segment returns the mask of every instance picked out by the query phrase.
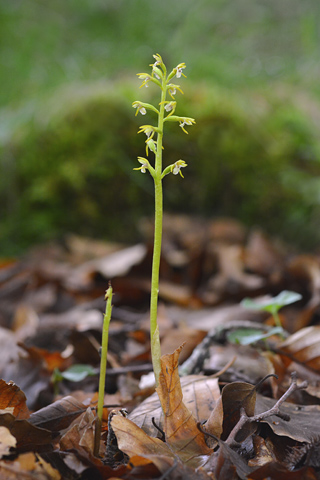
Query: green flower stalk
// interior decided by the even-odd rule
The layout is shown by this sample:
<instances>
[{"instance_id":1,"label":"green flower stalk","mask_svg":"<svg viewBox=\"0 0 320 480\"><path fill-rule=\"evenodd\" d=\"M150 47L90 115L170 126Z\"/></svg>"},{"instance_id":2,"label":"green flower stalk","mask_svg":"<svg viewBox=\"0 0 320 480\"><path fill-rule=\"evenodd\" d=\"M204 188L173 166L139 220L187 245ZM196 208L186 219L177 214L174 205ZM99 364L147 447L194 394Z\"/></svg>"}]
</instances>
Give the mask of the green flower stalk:
<instances>
[{"instance_id":1,"label":"green flower stalk","mask_svg":"<svg viewBox=\"0 0 320 480\"><path fill-rule=\"evenodd\" d=\"M153 368L157 386L161 369L160 362L161 353L159 331L157 320L158 299L159 287L159 273L161 252L162 236L163 208L163 201L162 180L168 174L172 173L175 175L180 174L182 178L181 168L185 168L188 165L181 159L163 169L162 160L164 126L165 122L178 122L183 131L188 133L184 126L190 126L194 124L195 120L189 117L182 117L174 115L177 103L175 97L177 91L183 93L180 86L170 82L174 77L179 78L184 75L183 71L186 67L185 63L179 63L168 75L166 67L160 55L154 55L155 63L151 64L152 70L152 74L142 73L137 74L143 82L141 86L147 87L152 83L159 87L161 91L161 99L159 103L158 108L150 104L139 101L133 102L133 107L136 108L136 116L138 113L145 115L149 110L153 112L157 115L158 119L157 125L142 125L137 133L144 133L147 137L146 142L146 157L150 151L155 155L154 166L144 157L138 157L141 166L133 170L140 170L143 174L148 170L154 181L155 193L155 215L154 242L151 286L150 309L150 325L151 349ZM168 93L172 100L167 100Z\"/></svg>"},{"instance_id":2,"label":"green flower stalk","mask_svg":"<svg viewBox=\"0 0 320 480\"><path fill-rule=\"evenodd\" d=\"M109 327L111 318L112 308L112 300L113 290L110 283L109 287L106 292L105 296L106 304L106 308L103 321L101 352L100 370L99 383L98 404L97 409L97 415L95 427L94 455L98 457L100 442L102 421L104 401L105 385L106 373L107 359L108 343Z\"/></svg>"}]
</instances>

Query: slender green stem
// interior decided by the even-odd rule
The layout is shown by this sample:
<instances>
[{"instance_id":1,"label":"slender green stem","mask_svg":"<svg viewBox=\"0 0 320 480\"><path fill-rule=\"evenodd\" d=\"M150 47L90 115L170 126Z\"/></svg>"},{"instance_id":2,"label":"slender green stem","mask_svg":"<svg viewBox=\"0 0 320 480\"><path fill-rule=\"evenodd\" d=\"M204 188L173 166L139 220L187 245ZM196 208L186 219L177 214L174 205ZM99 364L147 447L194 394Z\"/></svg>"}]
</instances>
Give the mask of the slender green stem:
<instances>
[{"instance_id":1,"label":"slender green stem","mask_svg":"<svg viewBox=\"0 0 320 480\"><path fill-rule=\"evenodd\" d=\"M152 269L151 288L150 311L150 326L151 348L153 367L156 381L156 385L158 385L159 376L161 368L160 361L161 353L159 331L157 321L158 298L159 288L159 274L161 253L162 235L163 206L162 175L162 147L164 115L164 110L166 95L166 83L164 78L162 85L162 90L160 108L158 119L157 147L155 163L155 174L154 178L155 192L155 213L154 244Z\"/></svg>"},{"instance_id":2,"label":"slender green stem","mask_svg":"<svg viewBox=\"0 0 320 480\"><path fill-rule=\"evenodd\" d=\"M95 430L94 455L98 457L99 451L100 441L102 421L104 401L107 359L109 326L110 324L112 309L112 294L113 290L110 284L105 297L107 301L103 324L102 336L101 355L100 367L99 388L98 398L97 415Z\"/></svg>"},{"instance_id":3,"label":"slender green stem","mask_svg":"<svg viewBox=\"0 0 320 480\"><path fill-rule=\"evenodd\" d=\"M278 313L277 310L273 310L273 315L275 322L276 326L281 327L282 329L282 324Z\"/></svg>"},{"instance_id":4,"label":"slender green stem","mask_svg":"<svg viewBox=\"0 0 320 480\"><path fill-rule=\"evenodd\" d=\"M283 329L279 314L277 309L272 309L272 314L275 321L276 326L281 327L279 328ZM284 333L279 333L280 338L285 339L285 337Z\"/></svg>"},{"instance_id":5,"label":"slender green stem","mask_svg":"<svg viewBox=\"0 0 320 480\"><path fill-rule=\"evenodd\" d=\"M152 55L156 61L152 66L152 74L140 73L138 75L143 82L141 86L146 86L149 81L154 83L161 88L161 100L158 109L147 103L139 101L133 102L133 107L137 109L137 113L145 114L148 108L158 115L158 123L157 127L150 125L142 125L138 133L144 133L147 135L146 148L146 154L148 157L148 150L152 151L155 155L155 164L153 168L147 159L139 156L138 160L142 166L134 169L145 173L147 169L154 180L155 192L155 213L154 244L152 270L151 285L150 308L150 324L151 346L152 361L156 384L158 387L161 368L161 353L159 331L157 320L159 285L159 277L162 237L163 209L163 201L162 180L167 174L172 173L175 175L179 174L183 177L181 169L188 165L181 159L168 166L162 171L163 128L166 121L174 121L179 122L180 126L185 133L189 133L184 128L185 125L191 125L195 123L195 119L188 117L181 117L174 115L176 106L175 95L177 90L183 93L179 85L169 83L171 79L175 76L179 78L183 75L182 70L187 67L184 63L180 63L167 75L167 70L160 55ZM167 92L171 96L172 100L166 101ZM155 133L157 137L155 142L154 137ZM164 112L171 112L167 114Z\"/></svg>"}]
</instances>

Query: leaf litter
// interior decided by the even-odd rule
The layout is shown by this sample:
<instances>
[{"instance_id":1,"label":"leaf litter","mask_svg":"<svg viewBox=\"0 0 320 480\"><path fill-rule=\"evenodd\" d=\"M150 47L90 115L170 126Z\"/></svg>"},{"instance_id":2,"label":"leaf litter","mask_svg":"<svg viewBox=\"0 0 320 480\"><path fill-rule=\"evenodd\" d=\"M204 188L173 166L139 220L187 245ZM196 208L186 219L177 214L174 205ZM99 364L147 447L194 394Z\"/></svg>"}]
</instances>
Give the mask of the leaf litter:
<instances>
[{"instance_id":1,"label":"leaf litter","mask_svg":"<svg viewBox=\"0 0 320 480\"><path fill-rule=\"evenodd\" d=\"M0 364L0 478L88 479L121 478L125 479L152 478L247 479L320 478L320 354L319 313L320 258L316 255L302 255L269 239L259 230L247 231L241 224L229 219L207 221L181 216L166 215L164 223L163 261L161 265L159 323L163 350L161 380L156 393L152 384L143 388L142 376L151 371L148 317L150 284L152 225L146 220L143 225L145 242L135 245L110 244L72 236L60 243L35 248L21 259L2 262L0 270L0 343L3 355ZM115 290L113 316L110 327L105 404L99 455L94 457L93 449L104 292L110 279ZM282 302L279 316L285 338L280 336L269 310L271 299L284 297L282 292L297 292L296 303ZM256 311L251 305L267 307ZM54 374L61 371L57 385ZM244 297L252 300L241 304Z\"/></svg>"}]
</instances>

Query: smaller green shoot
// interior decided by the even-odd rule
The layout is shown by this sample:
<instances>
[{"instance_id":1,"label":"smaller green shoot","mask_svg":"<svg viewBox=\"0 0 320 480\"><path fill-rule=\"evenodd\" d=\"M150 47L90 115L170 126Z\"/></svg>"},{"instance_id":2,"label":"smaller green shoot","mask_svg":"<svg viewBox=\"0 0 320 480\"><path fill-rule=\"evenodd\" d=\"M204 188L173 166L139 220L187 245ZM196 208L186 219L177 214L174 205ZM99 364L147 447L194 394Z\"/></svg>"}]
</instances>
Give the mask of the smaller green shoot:
<instances>
[{"instance_id":1,"label":"smaller green shoot","mask_svg":"<svg viewBox=\"0 0 320 480\"><path fill-rule=\"evenodd\" d=\"M105 297L106 302L107 300L103 323L102 337L101 354L100 369L99 386L98 399L97 414L95 430L94 453L95 456L98 456L100 443L102 420L104 403L105 385L106 374L107 360L108 344L109 328L111 318L112 308L112 298L113 292L110 282L109 287L106 292Z\"/></svg>"},{"instance_id":2,"label":"smaller green shoot","mask_svg":"<svg viewBox=\"0 0 320 480\"><path fill-rule=\"evenodd\" d=\"M278 311L283 307L296 302L302 299L302 295L298 293L290 291L285 290L276 296L266 300L258 301L253 300L250 298L246 298L242 300L241 305L246 308L259 311L264 311L268 312L272 315L275 322L276 326L282 329L282 326Z\"/></svg>"},{"instance_id":3,"label":"smaller green shoot","mask_svg":"<svg viewBox=\"0 0 320 480\"><path fill-rule=\"evenodd\" d=\"M89 376L97 375L97 370L90 365L82 364L75 364L66 370L62 372L57 368L55 368L52 374L51 379L54 389L54 393L57 395L59 392L59 385L61 381L66 380L73 382L79 382L83 380Z\"/></svg>"}]
</instances>

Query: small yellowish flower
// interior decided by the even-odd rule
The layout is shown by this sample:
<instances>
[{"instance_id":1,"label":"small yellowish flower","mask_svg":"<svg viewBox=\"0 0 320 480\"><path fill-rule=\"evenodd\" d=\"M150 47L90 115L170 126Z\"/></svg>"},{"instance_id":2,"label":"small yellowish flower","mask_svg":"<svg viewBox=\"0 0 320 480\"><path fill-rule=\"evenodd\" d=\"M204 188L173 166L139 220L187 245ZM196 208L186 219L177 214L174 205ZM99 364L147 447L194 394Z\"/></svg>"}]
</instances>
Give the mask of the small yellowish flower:
<instances>
[{"instance_id":1,"label":"small yellowish flower","mask_svg":"<svg viewBox=\"0 0 320 480\"><path fill-rule=\"evenodd\" d=\"M149 139L153 138L154 135L156 130L154 129L156 128L150 125L142 125L139 130L138 133L145 133L148 138Z\"/></svg>"},{"instance_id":2,"label":"small yellowish flower","mask_svg":"<svg viewBox=\"0 0 320 480\"><path fill-rule=\"evenodd\" d=\"M177 91L177 90L181 93L183 94L184 93L178 85L172 84L168 84L168 88L169 94L173 100L175 99L174 96L176 95Z\"/></svg>"},{"instance_id":3,"label":"small yellowish flower","mask_svg":"<svg viewBox=\"0 0 320 480\"><path fill-rule=\"evenodd\" d=\"M132 170L139 170L143 173L146 173L146 170L148 170L150 166L148 160L143 157L138 157L138 161L140 162L142 166L140 167L135 168Z\"/></svg>"},{"instance_id":4,"label":"small yellowish flower","mask_svg":"<svg viewBox=\"0 0 320 480\"><path fill-rule=\"evenodd\" d=\"M171 167L171 172L175 175L180 174L183 179L184 177L181 171L181 168L184 168L188 165L182 160L178 160L178 161L174 163Z\"/></svg>"},{"instance_id":5,"label":"small yellowish flower","mask_svg":"<svg viewBox=\"0 0 320 480\"><path fill-rule=\"evenodd\" d=\"M175 101L171 101L169 102L164 106L166 107L164 107L167 112L170 112L175 109L176 105L176 102Z\"/></svg>"},{"instance_id":6,"label":"small yellowish flower","mask_svg":"<svg viewBox=\"0 0 320 480\"><path fill-rule=\"evenodd\" d=\"M181 63L179 64L178 64L175 70L176 70L176 77L179 78L182 76L186 77L182 72L183 69L187 67L186 66L185 63Z\"/></svg>"},{"instance_id":7,"label":"small yellowish flower","mask_svg":"<svg viewBox=\"0 0 320 480\"><path fill-rule=\"evenodd\" d=\"M186 125L191 125L195 124L195 120L193 118L185 117L181 117L182 121L180 121L179 125L186 134L188 134L184 127Z\"/></svg>"},{"instance_id":8,"label":"small yellowish flower","mask_svg":"<svg viewBox=\"0 0 320 480\"><path fill-rule=\"evenodd\" d=\"M155 155L157 150L156 143L152 138L151 138L146 141L146 154L148 157L148 150L152 151Z\"/></svg>"},{"instance_id":9,"label":"small yellowish flower","mask_svg":"<svg viewBox=\"0 0 320 480\"><path fill-rule=\"evenodd\" d=\"M143 73L139 73L137 74L139 79L143 80L143 82L140 87L140 88L144 86L148 87L149 86L148 83L150 81L151 77L149 74Z\"/></svg>"},{"instance_id":10,"label":"small yellowish flower","mask_svg":"<svg viewBox=\"0 0 320 480\"><path fill-rule=\"evenodd\" d=\"M132 108L137 108L137 110L135 114L136 116L139 112L143 115L145 115L147 112L146 108L139 102L137 101L135 102L133 102L132 106L134 107Z\"/></svg>"},{"instance_id":11,"label":"small yellowish flower","mask_svg":"<svg viewBox=\"0 0 320 480\"><path fill-rule=\"evenodd\" d=\"M154 54L153 56L156 61L154 64L155 66L160 65L164 64L163 63L162 57L158 54Z\"/></svg>"}]
</instances>

